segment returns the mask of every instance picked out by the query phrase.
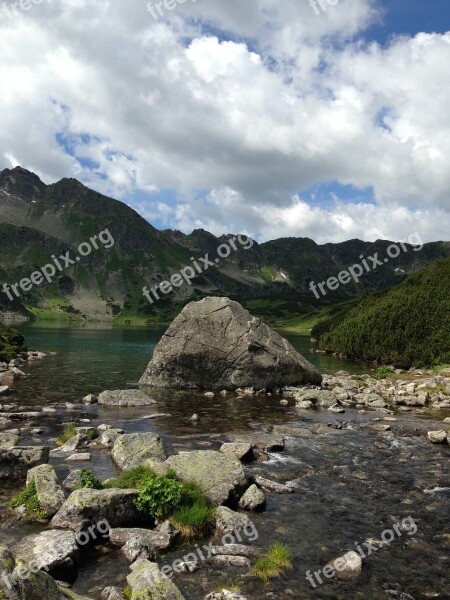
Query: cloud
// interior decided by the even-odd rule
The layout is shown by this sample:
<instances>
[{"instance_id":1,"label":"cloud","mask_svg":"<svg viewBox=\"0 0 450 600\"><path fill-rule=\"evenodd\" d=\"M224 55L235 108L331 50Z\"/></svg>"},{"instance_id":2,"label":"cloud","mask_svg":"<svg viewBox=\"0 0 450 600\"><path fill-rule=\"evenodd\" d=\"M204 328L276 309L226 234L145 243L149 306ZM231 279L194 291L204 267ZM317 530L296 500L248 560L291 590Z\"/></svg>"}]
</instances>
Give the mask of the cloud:
<instances>
[{"instance_id":1,"label":"cloud","mask_svg":"<svg viewBox=\"0 0 450 600\"><path fill-rule=\"evenodd\" d=\"M381 15L372 0L342 0L319 17L306 2L295 0L241 0L187 1L156 22L140 2L67 0L63 3L43 3L13 19L0 16L1 77L4 84L0 98L0 169L16 161L50 181L73 175L95 189L127 201L153 222L186 231L201 225L215 232L246 230L261 239L290 235L309 236L321 241L340 241L347 238L402 237L405 227L422 226L425 240L448 238L450 172L447 158L450 153L450 89L444 84L450 59L450 35L426 34L394 38L385 48L361 38L365 28ZM304 190L332 181L358 189L372 189L375 203L332 200L325 206L311 206ZM158 190L174 190L177 201L169 206Z\"/></svg>"}]
</instances>

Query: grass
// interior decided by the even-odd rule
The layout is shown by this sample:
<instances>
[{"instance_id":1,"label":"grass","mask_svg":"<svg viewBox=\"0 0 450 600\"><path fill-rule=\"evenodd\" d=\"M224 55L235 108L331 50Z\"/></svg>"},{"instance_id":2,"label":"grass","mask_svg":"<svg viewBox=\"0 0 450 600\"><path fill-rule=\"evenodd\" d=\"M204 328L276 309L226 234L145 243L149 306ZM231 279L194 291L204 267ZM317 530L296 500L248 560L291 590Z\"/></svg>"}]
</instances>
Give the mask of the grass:
<instances>
[{"instance_id":1,"label":"grass","mask_svg":"<svg viewBox=\"0 0 450 600\"><path fill-rule=\"evenodd\" d=\"M35 521L46 520L49 518L46 512L42 510L38 498L35 482L33 481L25 487L23 491L12 499L10 504L13 509L19 508L21 506L25 506L26 511L26 515L25 519L28 521Z\"/></svg>"},{"instance_id":2,"label":"grass","mask_svg":"<svg viewBox=\"0 0 450 600\"><path fill-rule=\"evenodd\" d=\"M135 489L141 488L146 482L154 478L155 474L153 470L144 466L139 466L134 468L124 471L115 478L110 480L104 484L105 488Z\"/></svg>"},{"instance_id":3,"label":"grass","mask_svg":"<svg viewBox=\"0 0 450 600\"><path fill-rule=\"evenodd\" d=\"M264 582L282 575L288 570L292 570L292 553L287 545L280 543L276 543L271 546L266 554L255 561L252 568L252 573Z\"/></svg>"},{"instance_id":4,"label":"grass","mask_svg":"<svg viewBox=\"0 0 450 600\"><path fill-rule=\"evenodd\" d=\"M57 445L61 446L77 435L77 433L75 425L71 423L71 424L67 425L64 430L62 434L57 438Z\"/></svg>"},{"instance_id":5,"label":"grass","mask_svg":"<svg viewBox=\"0 0 450 600\"><path fill-rule=\"evenodd\" d=\"M174 512L171 518L172 523L181 531L182 536L187 538L204 536L209 531L213 529L215 521L215 511L213 508L203 504L197 503L191 506L186 506L179 509Z\"/></svg>"},{"instance_id":6,"label":"grass","mask_svg":"<svg viewBox=\"0 0 450 600\"><path fill-rule=\"evenodd\" d=\"M385 379L393 374L393 370L387 366L383 365L377 369L373 375L373 379L374 378L378 380Z\"/></svg>"}]
</instances>

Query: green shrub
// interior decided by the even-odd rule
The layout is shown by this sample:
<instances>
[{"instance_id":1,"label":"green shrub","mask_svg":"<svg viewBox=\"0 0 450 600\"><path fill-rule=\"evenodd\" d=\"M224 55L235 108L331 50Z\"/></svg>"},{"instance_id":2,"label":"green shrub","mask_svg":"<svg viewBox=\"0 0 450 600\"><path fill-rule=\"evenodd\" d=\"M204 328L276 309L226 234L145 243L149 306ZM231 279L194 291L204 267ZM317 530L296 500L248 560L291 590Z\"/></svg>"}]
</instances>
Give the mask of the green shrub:
<instances>
[{"instance_id":1,"label":"green shrub","mask_svg":"<svg viewBox=\"0 0 450 600\"><path fill-rule=\"evenodd\" d=\"M82 467L79 477L77 484L76 483L75 489L82 489L86 488L91 489L95 489L100 490L104 488L102 484L91 470Z\"/></svg>"},{"instance_id":2,"label":"green shrub","mask_svg":"<svg viewBox=\"0 0 450 600\"><path fill-rule=\"evenodd\" d=\"M393 371L392 369L384 365L377 369L373 375L374 378L379 380L384 379L392 375Z\"/></svg>"},{"instance_id":3,"label":"green shrub","mask_svg":"<svg viewBox=\"0 0 450 600\"><path fill-rule=\"evenodd\" d=\"M25 506L26 512L25 520L30 521L37 521L50 518L42 509L39 502L36 487L34 480L31 483L27 485L23 491L12 499L10 504L13 509L17 508L21 506Z\"/></svg>"},{"instance_id":4,"label":"green shrub","mask_svg":"<svg viewBox=\"0 0 450 600\"><path fill-rule=\"evenodd\" d=\"M124 471L116 477L104 484L104 487L109 488L132 489L139 489L149 481L155 478L156 475L152 469L144 466L139 466L134 468Z\"/></svg>"},{"instance_id":5,"label":"green shrub","mask_svg":"<svg viewBox=\"0 0 450 600\"><path fill-rule=\"evenodd\" d=\"M71 439L77 435L75 424L71 423L65 427L64 431L57 439L57 444L59 445L63 445Z\"/></svg>"},{"instance_id":6,"label":"green shrub","mask_svg":"<svg viewBox=\"0 0 450 600\"><path fill-rule=\"evenodd\" d=\"M139 494L135 502L138 509L148 516L159 519L163 519L169 516L175 510L182 505L183 495L183 484L170 474L166 475L157 475L145 482L139 489Z\"/></svg>"},{"instance_id":7,"label":"green shrub","mask_svg":"<svg viewBox=\"0 0 450 600\"><path fill-rule=\"evenodd\" d=\"M16 357L21 352L25 350L23 336L19 332L0 323L0 361L8 362Z\"/></svg>"}]
</instances>

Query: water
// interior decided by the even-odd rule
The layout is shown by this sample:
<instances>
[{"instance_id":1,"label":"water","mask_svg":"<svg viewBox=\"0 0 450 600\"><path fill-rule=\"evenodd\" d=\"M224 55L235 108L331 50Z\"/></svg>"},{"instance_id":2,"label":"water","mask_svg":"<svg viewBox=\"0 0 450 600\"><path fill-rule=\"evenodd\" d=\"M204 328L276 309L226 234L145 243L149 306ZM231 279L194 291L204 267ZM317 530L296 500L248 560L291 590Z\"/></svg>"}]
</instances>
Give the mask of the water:
<instances>
[{"instance_id":1,"label":"water","mask_svg":"<svg viewBox=\"0 0 450 600\"><path fill-rule=\"evenodd\" d=\"M425 439L426 431L443 426L406 414L398 415L391 432L380 434L364 428L377 415L369 412L365 417L352 409L338 415L322 412L299 411L292 404L281 408L278 396L258 396L238 400L234 394L206 399L202 393L163 390L155 395L158 404L152 407L115 409L81 405L80 400L85 394L136 385L163 330L119 329L100 327L59 328L24 325L19 328L26 336L29 347L56 354L25 370L31 375L17 384L11 400L27 405L51 405L57 411L32 424L44 428L44 434L38 438L26 430L21 437L21 444L54 444L53 439L66 422L90 419L92 425L107 423L123 427L126 432L155 431L161 435L169 453L193 449L218 449L231 433L268 430L273 424L286 423L307 427L318 422L338 424L343 430L330 429L330 434L297 439L288 436L285 450L271 455L269 463L253 463L248 468L249 475L259 474L282 482L291 481L298 486L294 494L283 496L269 493L267 511L251 516L259 535L256 545L265 548L275 541L284 542L293 549L294 571L265 585L238 570L204 566L195 574L178 576L176 582L187 600L200 600L213 589L237 585L249 600L272 599L368 600L448 598L448 555L450 532L448 528L449 491L448 448L433 446ZM382 533L410 515L418 526L415 535L396 536L393 542L365 559L363 571L358 580L340 583L328 579L314 590L305 578L305 572L321 570L326 563L370 538L379 540ZM97 600L106 585L125 586L129 567L119 553L101 545L83 556L74 590ZM290 340L301 353L323 371L332 372L342 369L353 372L368 371L365 366L310 352L310 339L290 336ZM43 527L20 525L2 517L6 512L1 509L16 490L6 486L0 490L1 539L12 544L15 539ZM91 467L100 478L110 477L115 471L108 450L93 450ZM168 564L190 550L188 545L175 549L159 559L161 564ZM64 460L51 458L60 477L66 477L70 469ZM168 417L148 419L153 413L170 413ZM188 418L195 412L201 419L194 425ZM75 402L75 407L65 407L66 401Z\"/></svg>"}]
</instances>

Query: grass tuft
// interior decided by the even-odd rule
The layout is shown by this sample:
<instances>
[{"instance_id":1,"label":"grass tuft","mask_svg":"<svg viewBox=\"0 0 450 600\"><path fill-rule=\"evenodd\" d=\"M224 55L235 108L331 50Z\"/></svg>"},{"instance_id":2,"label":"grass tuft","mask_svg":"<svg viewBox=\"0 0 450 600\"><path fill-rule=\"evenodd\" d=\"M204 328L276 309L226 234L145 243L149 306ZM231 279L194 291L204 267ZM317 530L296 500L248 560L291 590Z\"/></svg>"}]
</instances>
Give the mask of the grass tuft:
<instances>
[{"instance_id":1,"label":"grass tuft","mask_svg":"<svg viewBox=\"0 0 450 600\"><path fill-rule=\"evenodd\" d=\"M106 488L135 489L139 489L149 481L150 481L156 477L156 475L152 469L144 466L140 466L124 471L103 485Z\"/></svg>"},{"instance_id":2,"label":"grass tuft","mask_svg":"<svg viewBox=\"0 0 450 600\"><path fill-rule=\"evenodd\" d=\"M77 432L76 429L75 424L71 423L65 427L64 431L57 439L57 444L61 446L63 445L71 439L76 436Z\"/></svg>"},{"instance_id":3,"label":"grass tuft","mask_svg":"<svg viewBox=\"0 0 450 600\"><path fill-rule=\"evenodd\" d=\"M34 521L47 520L49 517L47 513L41 508L38 498L35 482L33 481L27 485L23 491L12 499L10 504L12 509L15 509L25 505L26 513L25 520L30 522Z\"/></svg>"}]
</instances>

